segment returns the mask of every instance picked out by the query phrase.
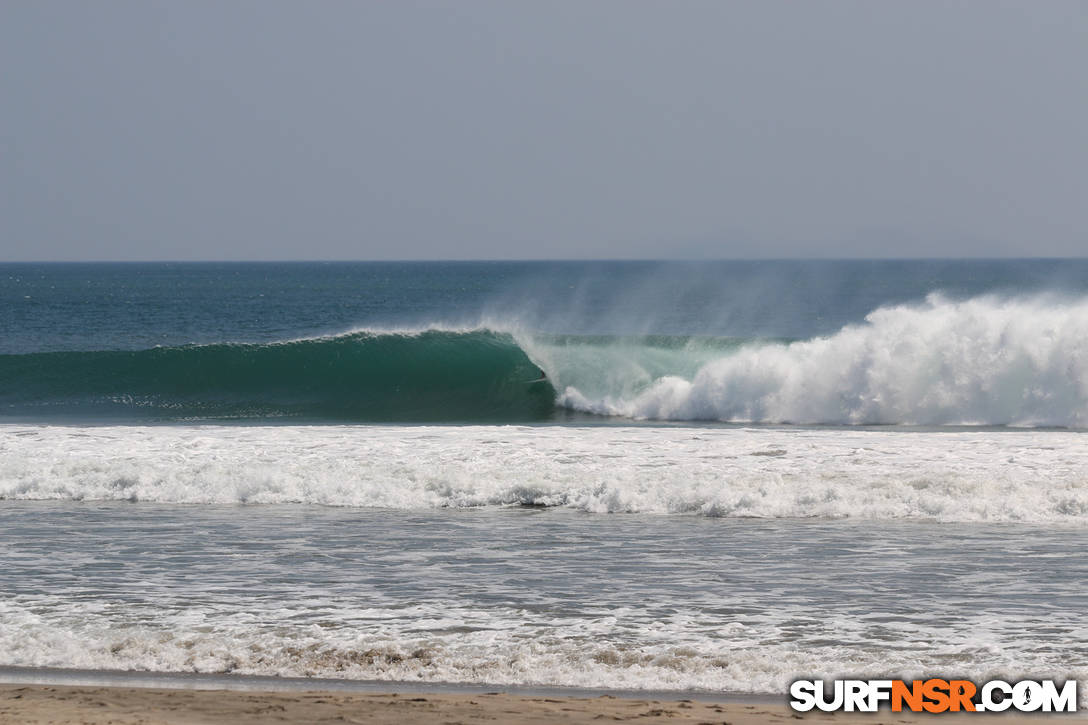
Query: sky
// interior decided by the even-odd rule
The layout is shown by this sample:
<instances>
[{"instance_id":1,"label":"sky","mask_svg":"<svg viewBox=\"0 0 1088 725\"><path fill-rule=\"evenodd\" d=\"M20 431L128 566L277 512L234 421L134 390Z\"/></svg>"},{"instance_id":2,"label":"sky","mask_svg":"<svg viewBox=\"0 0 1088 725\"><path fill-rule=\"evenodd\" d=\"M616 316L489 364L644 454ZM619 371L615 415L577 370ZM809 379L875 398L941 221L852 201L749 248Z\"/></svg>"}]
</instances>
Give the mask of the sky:
<instances>
[{"instance_id":1,"label":"sky","mask_svg":"<svg viewBox=\"0 0 1088 725\"><path fill-rule=\"evenodd\" d=\"M311 2L274 0L4 0L0 5L0 261L119 260L766 258L1082 256L1088 255L1088 3L1076 1L846 2L577 0L424 2L364 0Z\"/></svg>"}]
</instances>

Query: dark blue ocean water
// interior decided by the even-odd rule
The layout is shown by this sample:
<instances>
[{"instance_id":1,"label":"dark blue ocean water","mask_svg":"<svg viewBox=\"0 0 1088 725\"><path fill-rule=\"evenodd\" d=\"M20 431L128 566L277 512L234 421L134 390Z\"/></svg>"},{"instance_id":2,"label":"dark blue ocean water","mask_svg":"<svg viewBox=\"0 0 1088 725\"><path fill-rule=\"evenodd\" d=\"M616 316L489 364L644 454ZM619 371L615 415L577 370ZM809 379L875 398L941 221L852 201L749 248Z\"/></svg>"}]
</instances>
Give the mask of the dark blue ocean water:
<instances>
[{"instance_id":1,"label":"dark blue ocean water","mask_svg":"<svg viewBox=\"0 0 1088 725\"><path fill-rule=\"evenodd\" d=\"M516 321L531 329L562 333L644 333L802 338L832 333L881 306L920 300L936 290L960 299L988 293L1026 294L1044 291L1088 293L1088 260L895 260L883 261L579 262L288 263L144 263L0 264L0 353L134 349L200 343L251 341L263 342L340 332L363 327L419 327L433 324L474 325L485 319Z\"/></svg>"}]
</instances>

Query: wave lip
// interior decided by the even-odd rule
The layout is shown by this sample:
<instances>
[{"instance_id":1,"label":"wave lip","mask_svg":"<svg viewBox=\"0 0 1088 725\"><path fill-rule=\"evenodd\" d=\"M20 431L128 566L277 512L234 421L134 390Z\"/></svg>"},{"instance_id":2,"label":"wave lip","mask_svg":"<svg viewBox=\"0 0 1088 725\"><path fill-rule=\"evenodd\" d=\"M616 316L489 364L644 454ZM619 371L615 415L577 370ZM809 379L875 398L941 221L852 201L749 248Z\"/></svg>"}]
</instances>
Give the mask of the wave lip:
<instances>
[{"instance_id":1,"label":"wave lip","mask_svg":"<svg viewBox=\"0 0 1088 725\"><path fill-rule=\"evenodd\" d=\"M559 403L575 410L640 419L812 424L990 425L1084 427L1088 424L1088 299L1062 300L1047 297L1006 299L985 296L956 302L934 293L922 304L881 308L869 314L863 324L845 327L833 336L783 344L750 343L735 352L704 363L693 375L663 374L632 394L593 394L576 384L560 385Z\"/></svg>"}]
</instances>

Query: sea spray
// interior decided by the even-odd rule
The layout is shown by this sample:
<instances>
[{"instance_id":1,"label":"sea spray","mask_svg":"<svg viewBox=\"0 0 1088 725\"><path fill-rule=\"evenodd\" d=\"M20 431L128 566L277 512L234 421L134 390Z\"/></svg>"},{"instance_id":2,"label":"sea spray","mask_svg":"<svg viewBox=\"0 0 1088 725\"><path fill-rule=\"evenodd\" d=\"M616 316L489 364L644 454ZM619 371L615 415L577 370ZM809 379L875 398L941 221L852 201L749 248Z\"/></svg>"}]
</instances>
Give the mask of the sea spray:
<instances>
[{"instance_id":1,"label":"sea spray","mask_svg":"<svg viewBox=\"0 0 1088 725\"><path fill-rule=\"evenodd\" d=\"M931 294L924 303L880 308L869 314L863 324L847 326L832 336L784 344L754 342L703 364L694 375L664 374L633 396L626 391L597 395L576 384L562 386L559 402L571 408L606 415L663 420L706 420L774 423L1068 426L1083 427L1088 421L1088 299L1062 300L1044 297L1009 299L987 296L959 301Z\"/></svg>"}]
</instances>

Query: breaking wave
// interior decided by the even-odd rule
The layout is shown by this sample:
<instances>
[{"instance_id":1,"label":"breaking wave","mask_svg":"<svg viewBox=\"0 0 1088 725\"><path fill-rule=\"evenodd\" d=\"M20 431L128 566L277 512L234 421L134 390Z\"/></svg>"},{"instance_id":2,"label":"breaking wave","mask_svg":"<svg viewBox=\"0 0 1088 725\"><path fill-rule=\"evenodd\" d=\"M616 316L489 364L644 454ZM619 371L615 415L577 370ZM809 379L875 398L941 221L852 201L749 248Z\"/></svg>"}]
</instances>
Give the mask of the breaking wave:
<instances>
[{"instance_id":1,"label":"breaking wave","mask_svg":"<svg viewBox=\"0 0 1088 725\"><path fill-rule=\"evenodd\" d=\"M643 375L645 382L636 389L599 390L560 367L553 376L562 405L582 411L641 419L814 424L998 425L1084 427L1088 420L1088 300L1010 299L983 297L957 302L933 294L922 304L881 308L869 314L863 324L846 327L829 337L783 343L750 342L705 362L692 374Z\"/></svg>"},{"instance_id":2,"label":"breaking wave","mask_svg":"<svg viewBox=\"0 0 1088 725\"><path fill-rule=\"evenodd\" d=\"M631 336L538 334L499 324L464 330L357 331L336 336L262 344L226 343L121 351L49 352L0 356L0 412L25 417L89 416L169 420L290 418L317 421L420 422L534 422L577 414L649 420L855 425L988 425L1082 427L1088 426L1088 299L980 297L958 301L932 294L922 303L881 308L830 336L794 341L712 336Z\"/></svg>"}]
</instances>

